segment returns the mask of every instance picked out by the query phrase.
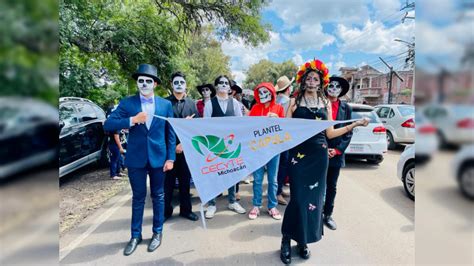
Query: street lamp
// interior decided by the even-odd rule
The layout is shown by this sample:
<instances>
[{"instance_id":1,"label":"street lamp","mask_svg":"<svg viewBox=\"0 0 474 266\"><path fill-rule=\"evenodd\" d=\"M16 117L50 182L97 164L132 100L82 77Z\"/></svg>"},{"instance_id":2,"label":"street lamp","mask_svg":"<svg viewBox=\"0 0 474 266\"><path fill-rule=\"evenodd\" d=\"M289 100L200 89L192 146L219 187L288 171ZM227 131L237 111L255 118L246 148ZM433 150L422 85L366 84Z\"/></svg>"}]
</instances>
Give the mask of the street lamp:
<instances>
[{"instance_id":1,"label":"street lamp","mask_svg":"<svg viewBox=\"0 0 474 266\"><path fill-rule=\"evenodd\" d=\"M415 46L414 45L414 43L412 43L396 38L398 39L394 39L394 41L401 42L406 44L411 47Z\"/></svg>"}]
</instances>

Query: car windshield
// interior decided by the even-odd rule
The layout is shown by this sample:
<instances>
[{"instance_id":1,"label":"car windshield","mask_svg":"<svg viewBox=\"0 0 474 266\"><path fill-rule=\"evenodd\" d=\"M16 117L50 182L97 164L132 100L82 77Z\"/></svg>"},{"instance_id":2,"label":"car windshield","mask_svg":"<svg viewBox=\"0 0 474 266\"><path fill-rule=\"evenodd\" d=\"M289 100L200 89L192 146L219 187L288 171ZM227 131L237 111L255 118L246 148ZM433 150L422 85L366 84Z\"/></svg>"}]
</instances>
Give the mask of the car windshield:
<instances>
[{"instance_id":1,"label":"car windshield","mask_svg":"<svg viewBox=\"0 0 474 266\"><path fill-rule=\"evenodd\" d=\"M5 106L0 108L0 122L5 122L16 117L16 116L19 112L19 109L10 107L9 106Z\"/></svg>"},{"instance_id":2,"label":"car windshield","mask_svg":"<svg viewBox=\"0 0 474 266\"><path fill-rule=\"evenodd\" d=\"M399 106L397 107L402 117L411 116L409 115L414 115L415 111L415 110L414 106Z\"/></svg>"},{"instance_id":3,"label":"car windshield","mask_svg":"<svg viewBox=\"0 0 474 266\"><path fill-rule=\"evenodd\" d=\"M351 119L360 119L365 117L369 118L369 123L380 123L380 122L377 116L374 112L370 110L358 109L353 109Z\"/></svg>"}]
</instances>

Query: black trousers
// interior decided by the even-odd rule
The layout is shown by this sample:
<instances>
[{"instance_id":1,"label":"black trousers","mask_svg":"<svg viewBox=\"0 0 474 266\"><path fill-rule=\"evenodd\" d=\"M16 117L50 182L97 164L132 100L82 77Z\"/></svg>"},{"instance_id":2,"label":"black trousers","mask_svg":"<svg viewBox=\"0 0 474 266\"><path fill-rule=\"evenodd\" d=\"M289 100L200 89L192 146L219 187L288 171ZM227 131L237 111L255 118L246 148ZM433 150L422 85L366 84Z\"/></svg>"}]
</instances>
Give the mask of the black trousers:
<instances>
[{"instance_id":1,"label":"black trousers","mask_svg":"<svg viewBox=\"0 0 474 266\"><path fill-rule=\"evenodd\" d=\"M176 159L174 163L174 167L172 171L166 173L165 184L165 216L168 217L172 215L173 210L172 201L174 188L177 178L179 183L179 191L180 213L184 215L190 213L192 209L190 194L190 183L191 175L186 162L185 158L183 154L176 154Z\"/></svg>"},{"instance_id":2,"label":"black trousers","mask_svg":"<svg viewBox=\"0 0 474 266\"><path fill-rule=\"evenodd\" d=\"M326 186L327 184L326 190L325 203L323 212L325 216L331 216L333 212L336 193L337 182L340 172L341 167L330 167L332 166L328 167Z\"/></svg>"}]
</instances>

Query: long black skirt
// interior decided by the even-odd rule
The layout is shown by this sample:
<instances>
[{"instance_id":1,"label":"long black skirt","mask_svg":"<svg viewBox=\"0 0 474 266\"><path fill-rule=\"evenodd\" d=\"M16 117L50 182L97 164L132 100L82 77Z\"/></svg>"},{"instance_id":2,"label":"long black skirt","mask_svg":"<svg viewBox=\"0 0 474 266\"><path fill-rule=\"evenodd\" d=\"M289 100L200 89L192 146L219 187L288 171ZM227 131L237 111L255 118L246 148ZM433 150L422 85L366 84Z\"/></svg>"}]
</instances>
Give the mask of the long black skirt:
<instances>
[{"instance_id":1,"label":"long black skirt","mask_svg":"<svg viewBox=\"0 0 474 266\"><path fill-rule=\"evenodd\" d=\"M323 224L322 219L324 204L324 196L326 188L326 177L328 165L328 158L327 145L324 143L304 143L290 150L289 160L290 166L289 171L291 196L290 201L285 211L282 226L282 234L287 235L300 244L304 244L316 242L322 238L323 232Z\"/></svg>"}]
</instances>

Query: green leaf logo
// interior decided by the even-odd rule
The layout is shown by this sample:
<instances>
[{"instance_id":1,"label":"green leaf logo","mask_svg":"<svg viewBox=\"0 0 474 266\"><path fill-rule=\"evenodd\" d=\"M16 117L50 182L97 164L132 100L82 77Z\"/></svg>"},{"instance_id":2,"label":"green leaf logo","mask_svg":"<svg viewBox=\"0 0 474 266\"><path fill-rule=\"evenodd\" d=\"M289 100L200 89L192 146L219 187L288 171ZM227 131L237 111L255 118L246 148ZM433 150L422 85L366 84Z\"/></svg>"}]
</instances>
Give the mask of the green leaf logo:
<instances>
[{"instance_id":1,"label":"green leaf logo","mask_svg":"<svg viewBox=\"0 0 474 266\"><path fill-rule=\"evenodd\" d=\"M202 155L206 157L206 162L211 162L218 158L222 158L227 159L237 158L240 154L241 148L241 142L234 151L230 151L229 148L233 143L235 138L234 134L231 134L223 139L213 135L198 136L192 137L192 144L196 151ZM201 148L201 146L205 146L210 153L206 156Z\"/></svg>"}]
</instances>

